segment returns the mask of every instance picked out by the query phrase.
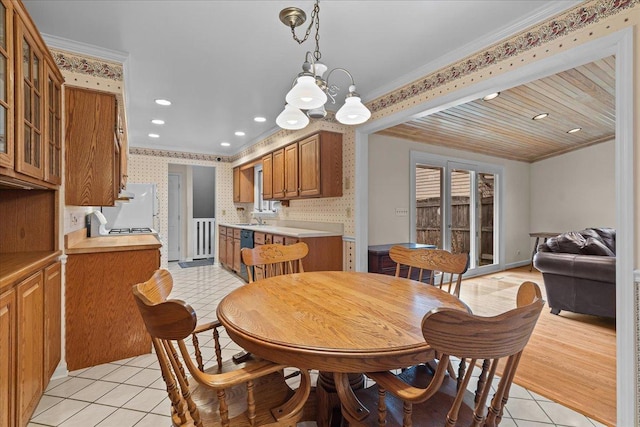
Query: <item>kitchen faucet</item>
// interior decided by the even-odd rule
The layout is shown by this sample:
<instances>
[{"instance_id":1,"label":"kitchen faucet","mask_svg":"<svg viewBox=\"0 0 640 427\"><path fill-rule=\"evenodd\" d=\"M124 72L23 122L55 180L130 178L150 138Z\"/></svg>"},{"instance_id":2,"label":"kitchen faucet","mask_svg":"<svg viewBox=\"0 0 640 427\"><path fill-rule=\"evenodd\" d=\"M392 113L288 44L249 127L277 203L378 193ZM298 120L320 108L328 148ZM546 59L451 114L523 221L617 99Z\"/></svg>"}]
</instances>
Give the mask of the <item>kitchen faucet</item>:
<instances>
[{"instance_id":1,"label":"kitchen faucet","mask_svg":"<svg viewBox=\"0 0 640 427\"><path fill-rule=\"evenodd\" d=\"M257 225L265 225L265 222L263 218L258 216L254 216L255 221L256 219Z\"/></svg>"}]
</instances>

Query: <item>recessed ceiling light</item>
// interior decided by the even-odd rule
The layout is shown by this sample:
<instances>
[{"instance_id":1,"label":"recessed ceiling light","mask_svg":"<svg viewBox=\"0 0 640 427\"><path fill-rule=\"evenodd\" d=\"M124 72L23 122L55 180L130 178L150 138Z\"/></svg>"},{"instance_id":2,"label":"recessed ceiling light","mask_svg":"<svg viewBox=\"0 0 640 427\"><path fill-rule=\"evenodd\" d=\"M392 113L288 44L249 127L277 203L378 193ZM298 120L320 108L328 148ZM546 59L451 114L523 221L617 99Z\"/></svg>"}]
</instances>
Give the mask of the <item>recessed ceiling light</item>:
<instances>
[{"instance_id":1,"label":"recessed ceiling light","mask_svg":"<svg viewBox=\"0 0 640 427\"><path fill-rule=\"evenodd\" d=\"M151 133L149 133L148 136L152 138L159 138L160 136L159 134Z\"/></svg>"},{"instance_id":2,"label":"recessed ceiling light","mask_svg":"<svg viewBox=\"0 0 640 427\"><path fill-rule=\"evenodd\" d=\"M500 92L495 92L490 94L489 94L485 96L482 98L484 101L488 101L497 98L500 94Z\"/></svg>"},{"instance_id":3,"label":"recessed ceiling light","mask_svg":"<svg viewBox=\"0 0 640 427\"><path fill-rule=\"evenodd\" d=\"M257 122L266 122L266 118L264 117L263 117L257 116L259 117L254 117L254 121Z\"/></svg>"},{"instance_id":4,"label":"recessed ceiling light","mask_svg":"<svg viewBox=\"0 0 640 427\"><path fill-rule=\"evenodd\" d=\"M165 124L165 121L160 119L155 119L151 120L152 123L157 125L161 125Z\"/></svg>"},{"instance_id":5,"label":"recessed ceiling light","mask_svg":"<svg viewBox=\"0 0 640 427\"><path fill-rule=\"evenodd\" d=\"M219 145L226 147L230 146L230 143L226 142L223 142Z\"/></svg>"},{"instance_id":6,"label":"recessed ceiling light","mask_svg":"<svg viewBox=\"0 0 640 427\"><path fill-rule=\"evenodd\" d=\"M578 127L579 128L574 128L567 131L567 133L571 134L574 133L578 132L582 130L582 128Z\"/></svg>"},{"instance_id":7,"label":"recessed ceiling light","mask_svg":"<svg viewBox=\"0 0 640 427\"><path fill-rule=\"evenodd\" d=\"M156 99L155 102L160 105L164 106L168 106L172 104L171 103L169 100L163 99Z\"/></svg>"},{"instance_id":8,"label":"recessed ceiling light","mask_svg":"<svg viewBox=\"0 0 640 427\"><path fill-rule=\"evenodd\" d=\"M534 120L540 120L548 117L549 115L549 113L541 113L531 118Z\"/></svg>"},{"instance_id":9,"label":"recessed ceiling light","mask_svg":"<svg viewBox=\"0 0 640 427\"><path fill-rule=\"evenodd\" d=\"M245 136L245 132L240 131L236 131L235 134L237 136Z\"/></svg>"}]
</instances>

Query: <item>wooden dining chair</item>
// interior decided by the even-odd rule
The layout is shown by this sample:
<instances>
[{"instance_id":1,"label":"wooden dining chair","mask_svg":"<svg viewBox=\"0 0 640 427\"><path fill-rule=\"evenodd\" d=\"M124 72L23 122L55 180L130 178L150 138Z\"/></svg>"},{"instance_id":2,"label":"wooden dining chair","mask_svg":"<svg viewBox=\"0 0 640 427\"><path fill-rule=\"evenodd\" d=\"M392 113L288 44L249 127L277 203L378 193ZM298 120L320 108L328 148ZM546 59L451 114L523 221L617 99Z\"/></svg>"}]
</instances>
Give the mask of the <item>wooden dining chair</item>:
<instances>
[{"instance_id":1,"label":"wooden dining chair","mask_svg":"<svg viewBox=\"0 0 640 427\"><path fill-rule=\"evenodd\" d=\"M429 275L428 282L458 297L460 294L460 288L463 274L467 271L469 264L469 254L465 253L453 254L447 250L422 248L412 249L397 245L390 248L389 255L392 260L396 263L396 277L404 277L411 278L415 277L419 281L423 281L425 275ZM406 274L402 274L403 270L406 270Z\"/></svg>"},{"instance_id":2,"label":"wooden dining chair","mask_svg":"<svg viewBox=\"0 0 640 427\"><path fill-rule=\"evenodd\" d=\"M302 260L309 252L308 245L302 241L291 245L268 244L257 246L253 248L243 248L241 251L242 261L247 267L249 283L261 279L283 274L304 272Z\"/></svg>"},{"instance_id":3,"label":"wooden dining chair","mask_svg":"<svg viewBox=\"0 0 640 427\"><path fill-rule=\"evenodd\" d=\"M396 277L414 278L419 281L427 280L427 282L459 298L462 279L463 274L467 271L469 264L469 257L468 253L453 254L447 250L422 248L412 249L398 245L390 247L389 257L396 263ZM458 369L458 377L463 378L466 368L466 362L461 359ZM452 364L448 362L449 373L452 378L456 378ZM460 378L458 386L462 385Z\"/></svg>"},{"instance_id":4,"label":"wooden dining chair","mask_svg":"<svg viewBox=\"0 0 640 427\"><path fill-rule=\"evenodd\" d=\"M347 419L363 426L400 425L410 427L414 421L417 426L495 426L500 423L522 352L532 333L544 305L538 286L532 282L524 282L519 289L516 308L493 317L481 317L462 311L450 309L435 309L425 315L422 322L423 335L428 344L440 354L440 360L434 373L421 364L397 375L390 372L373 372L365 374L376 382L375 386L354 393L348 387L348 376L339 376L337 387L367 407L378 409L364 418L352 409L358 406L343 405L343 414ZM447 373L446 362L452 356L471 359L471 366L484 359L490 361L488 376L483 383L479 399L475 401L473 395L467 389L473 370L468 370L463 379L463 387L457 388L456 383ZM495 393L487 405L492 386L499 364L502 371Z\"/></svg>"},{"instance_id":5,"label":"wooden dining chair","mask_svg":"<svg viewBox=\"0 0 640 427\"><path fill-rule=\"evenodd\" d=\"M171 274L166 270L157 270L149 280L133 286L133 294L156 353L171 404L172 426L222 427L237 426L294 426L302 418L304 406L310 393L310 378L307 370L303 370L299 386L295 392L288 387L282 373L285 366L252 356L240 364L222 360L219 350L218 333L214 334L217 364L204 370L197 341L194 341L197 363L192 360L190 350L184 340L188 337L209 329L215 330L221 326L217 321L198 327L196 312L184 301L168 298L172 285ZM192 378L186 375L185 365Z\"/></svg>"}]
</instances>

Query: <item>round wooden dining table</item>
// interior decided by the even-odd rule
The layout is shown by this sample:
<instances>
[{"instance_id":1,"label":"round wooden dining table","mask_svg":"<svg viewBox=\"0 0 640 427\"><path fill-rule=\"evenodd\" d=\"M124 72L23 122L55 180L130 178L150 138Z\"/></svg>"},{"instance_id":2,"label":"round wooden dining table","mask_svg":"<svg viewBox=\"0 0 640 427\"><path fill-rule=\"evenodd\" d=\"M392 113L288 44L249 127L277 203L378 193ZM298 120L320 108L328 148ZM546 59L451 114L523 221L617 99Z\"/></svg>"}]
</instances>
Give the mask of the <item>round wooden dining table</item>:
<instances>
[{"instance_id":1,"label":"round wooden dining table","mask_svg":"<svg viewBox=\"0 0 640 427\"><path fill-rule=\"evenodd\" d=\"M222 299L217 308L217 315L232 340L251 353L274 362L305 369L315 369L334 374L337 381L341 374L382 371L415 365L433 358L433 353L422 335L421 322L425 314L434 308L447 307L469 311L468 307L456 297L433 286L408 279L372 273L326 271L283 275L257 281L235 290ZM327 425L325 392L331 393L332 379L325 374L318 382L318 425ZM338 391L342 405L355 403L344 402L351 398ZM358 386L357 379L352 381L352 385Z\"/></svg>"}]
</instances>

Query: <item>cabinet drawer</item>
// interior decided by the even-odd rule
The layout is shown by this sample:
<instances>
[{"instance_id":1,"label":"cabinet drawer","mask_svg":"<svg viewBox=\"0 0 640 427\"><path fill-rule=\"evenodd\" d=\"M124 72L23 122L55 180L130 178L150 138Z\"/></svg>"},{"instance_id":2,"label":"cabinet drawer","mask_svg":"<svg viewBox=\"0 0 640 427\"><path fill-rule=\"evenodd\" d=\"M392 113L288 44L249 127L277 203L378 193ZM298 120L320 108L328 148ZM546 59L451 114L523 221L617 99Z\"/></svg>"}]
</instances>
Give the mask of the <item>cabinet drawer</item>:
<instances>
[{"instance_id":1,"label":"cabinet drawer","mask_svg":"<svg viewBox=\"0 0 640 427\"><path fill-rule=\"evenodd\" d=\"M277 235L273 235L272 242L274 244L279 244L284 245L284 240L285 240L284 236Z\"/></svg>"},{"instance_id":2,"label":"cabinet drawer","mask_svg":"<svg viewBox=\"0 0 640 427\"><path fill-rule=\"evenodd\" d=\"M265 244L266 236L266 234L261 232L255 232L254 235L254 244Z\"/></svg>"},{"instance_id":3,"label":"cabinet drawer","mask_svg":"<svg viewBox=\"0 0 640 427\"><path fill-rule=\"evenodd\" d=\"M226 236L227 234L227 227L219 226L219 235L222 236Z\"/></svg>"},{"instance_id":4,"label":"cabinet drawer","mask_svg":"<svg viewBox=\"0 0 640 427\"><path fill-rule=\"evenodd\" d=\"M238 228L234 228L233 231L233 235L234 239L240 239L241 237L241 232L242 230Z\"/></svg>"}]
</instances>

